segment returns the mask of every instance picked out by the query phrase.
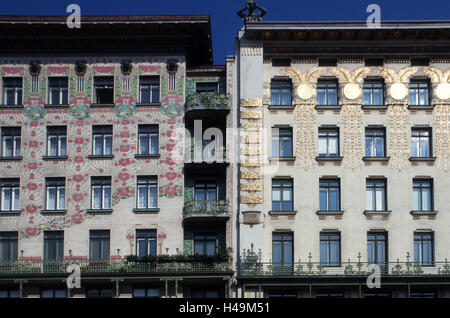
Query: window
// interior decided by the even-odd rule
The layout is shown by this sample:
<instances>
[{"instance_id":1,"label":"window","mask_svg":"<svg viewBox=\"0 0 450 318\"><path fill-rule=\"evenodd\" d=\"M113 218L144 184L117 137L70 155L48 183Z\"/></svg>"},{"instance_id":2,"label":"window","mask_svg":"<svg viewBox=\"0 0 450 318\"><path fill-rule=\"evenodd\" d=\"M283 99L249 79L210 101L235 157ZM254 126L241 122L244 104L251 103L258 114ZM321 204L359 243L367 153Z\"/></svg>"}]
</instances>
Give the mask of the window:
<instances>
[{"instance_id":1,"label":"window","mask_svg":"<svg viewBox=\"0 0 450 318\"><path fill-rule=\"evenodd\" d=\"M413 211L432 211L433 207L433 191L432 180L413 180Z\"/></svg>"},{"instance_id":2,"label":"window","mask_svg":"<svg viewBox=\"0 0 450 318\"><path fill-rule=\"evenodd\" d=\"M151 255L156 256L157 254L157 247L156 242L157 234L156 230L136 230L136 239L137 243L136 246L137 252L137 256L143 257L141 256Z\"/></svg>"},{"instance_id":3,"label":"window","mask_svg":"<svg viewBox=\"0 0 450 318\"><path fill-rule=\"evenodd\" d=\"M292 103L292 83L291 81L281 80L273 80L271 84L271 105L291 105Z\"/></svg>"},{"instance_id":4,"label":"window","mask_svg":"<svg viewBox=\"0 0 450 318\"><path fill-rule=\"evenodd\" d=\"M194 253L197 255L213 255L217 253L217 234L215 233L195 233L194 236Z\"/></svg>"},{"instance_id":5,"label":"window","mask_svg":"<svg viewBox=\"0 0 450 318\"><path fill-rule=\"evenodd\" d=\"M425 81L417 81L411 80L409 88L409 104L412 105L428 105L430 104L429 95L429 82Z\"/></svg>"},{"instance_id":6,"label":"window","mask_svg":"<svg viewBox=\"0 0 450 318\"><path fill-rule=\"evenodd\" d=\"M44 260L58 260L63 259L64 231L44 231Z\"/></svg>"},{"instance_id":7,"label":"window","mask_svg":"<svg viewBox=\"0 0 450 318\"><path fill-rule=\"evenodd\" d=\"M369 232L367 236L367 244L368 264L376 264L383 265L387 263L387 237L386 233L380 232Z\"/></svg>"},{"instance_id":8,"label":"window","mask_svg":"<svg viewBox=\"0 0 450 318\"><path fill-rule=\"evenodd\" d=\"M3 178L5 179L0 179L1 195L0 199L1 201L1 212L19 212L19 179L13 178Z\"/></svg>"},{"instance_id":9,"label":"window","mask_svg":"<svg viewBox=\"0 0 450 318\"><path fill-rule=\"evenodd\" d=\"M21 127L2 127L1 132L2 139L2 143L1 156L4 157L21 157Z\"/></svg>"},{"instance_id":10,"label":"window","mask_svg":"<svg viewBox=\"0 0 450 318\"><path fill-rule=\"evenodd\" d=\"M153 208L157 208L157 196L158 192L157 185L157 176L138 176L137 179L138 197L137 208L146 209Z\"/></svg>"},{"instance_id":11,"label":"window","mask_svg":"<svg viewBox=\"0 0 450 318\"><path fill-rule=\"evenodd\" d=\"M0 232L0 261L6 261L17 260L18 258L18 232Z\"/></svg>"},{"instance_id":12,"label":"window","mask_svg":"<svg viewBox=\"0 0 450 318\"><path fill-rule=\"evenodd\" d=\"M288 157L292 157L293 153L292 148L292 128L272 128L272 156L282 158Z\"/></svg>"},{"instance_id":13,"label":"window","mask_svg":"<svg viewBox=\"0 0 450 318\"><path fill-rule=\"evenodd\" d=\"M386 204L386 180L376 180L368 179L366 182L366 210L371 211L387 211Z\"/></svg>"},{"instance_id":14,"label":"window","mask_svg":"<svg viewBox=\"0 0 450 318\"><path fill-rule=\"evenodd\" d=\"M433 232L415 232L414 235L414 262L419 265L424 266L434 266L434 236Z\"/></svg>"},{"instance_id":15,"label":"window","mask_svg":"<svg viewBox=\"0 0 450 318\"><path fill-rule=\"evenodd\" d=\"M338 85L337 81L319 81L317 85L317 105L338 105Z\"/></svg>"},{"instance_id":16,"label":"window","mask_svg":"<svg viewBox=\"0 0 450 318\"><path fill-rule=\"evenodd\" d=\"M67 105L68 103L68 78L66 77L50 77L48 78L49 92L49 104L54 105Z\"/></svg>"},{"instance_id":17,"label":"window","mask_svg":"<svg viewBox=\"0 0 450 318\"><path fill-rule=\"evenodd\" d=\"M195 183L195 192L194 190L196 209L206 211L213 211L216 205L217 195L217 183L214 181L199 181Z\"/></svg>"},{"instance_id":18,"label":"window","mask_svg":"<svg viewBox=\"0 0 450 318\"><path fill-rule=\"evenodd\" d=\"M92 209L103 210L111 209L111 177L91 177L91 187Z\"/></svg>"},{"instance_id":19,"label":"window","mask_svg":"<svg viewBox=\"0 0 450 318\"><path fill-rule=\"evenodd\" d=\"M8 105L22 105L22 81L23 81L21 77L3 77L3 104Z\"/></svg>"},{"instance_id":20,"label":"window","mask_svg":"<svg viewBox=\"0 0 450 318\"><path fill-rule=\"evenodd\" d=\"M46 178L46 210L65 210L65 178Z\"/></svg>"},{"instance_id":21,"label":"window","mask_svg":"<svg viewBox=\"0 0 450 318\"><path fill-rule=\"evenodd\" d=\"M138 146L140 155L157 155L159 152L159 129L158 125L139 125L138 128L139 139L138 140L139 144Z\"/></svg>"},{"instance_id":22,"label":"window","mask_svg":"<svg viewBox=\"0 0 450 318\"><path fill-rule=\"evenodd\" d=\"M340 266L341 262L340 243L340 233L333 233L322 232L320 235L320 261L322 266L329 267L335 267Z\"/></svg>"},{"instance_id":23,"label":"window","mask_svg":"<svg viewBox=\"0 0 450 318\"><path fill-rule=\"evenodd\" d=\"M340 211L340 184L339 180L333 180L321 179L320 182L319 198L320 204L320 211Z\"/></svg>"},{"instance_id":24,"label":"window","mask_svg":"<svg viewBox=\"0 0 450 318\"><path fill-rule=\"evenodd\" d=\"M218 298L219 296L218 290L204 290L194 289L191 294L191 298Z\"/></svg>"},{"instance_id":25,"label":"window","mask_svg":"<svg viewBox=\"0 0 450 318\"><path fill-rule=\"evenodd\" d=\"M293 290L269 290L269 293L268 298L297 298L297 291Z\"/></svg>"},{"instance_id":26,"label":"window","mask_svg":"<svg viewBox=\"0 0 450 318\"><path fill-rule=\"evenodd\" d=\"M319 157L339 157L339 129L327 129L319 128L318 139L318 153Z\"/></svg>"},{"instance_id":27,"label":"window","mask_svg":"<svg viewBox=\"0 0 450 318\"><path fill-rule=\"evenodd\" d=\"M198 93L217 92L218 90L218 83L216 82L196 82L196 92Z\"/></svg>"},{"instance_id":28,"label":"window","mask_svg":"<svg viewBox=\"0 0 450 318\"><path fill-rule=\"evenodd\" d=\"M436 298L436 293L433 291L411 291L410 294L410 298Z\"/></svg>"},{"instance_id":29,"label":"window","mask_svg":"<svg viewBox=\"0 0 450 318\"><path fill-rule=\"evenodd\" d=\"M92 127L93 153L94 156L108 156L112 155L112 137L113 129L112 125L96 125Z\"/></svg>"},{"instance_id":30,"label":"window","mask_svg":"<svg viewBox=\"0 0 450 318\"><path fill-rule=\"evenodd\" d=\"M159 288L134 288L133 291L133 297L136 298L159 298L160 294L160 292Z\"/></svg>"},{"instance_id":31,"label":"window","mask_svg":"<svg viewBox=\"0 0 450 318\"><path fill-rule=\"evenodd\" d=\"M65 298L67 297L67 293L66 289L43 289L42 292L42 298Z\"/></svg>"},{"instance_id":32,"label":"window","mask_svg":"<svg viewBox=\"0 0 450 318\"><path fill-rule=\"evenodd\" d=\"M140 103L159 103L160 99L160 80L159 76L140 76L139 80L140 92Z\"/></svg>"},{"instance_id":33,"label":"window","mask_svg":"<svg viewBox=\"0 0 450 318\"><path fill-rule=\"evenodd\" d=\"M412 130L411 141L411 156L414 157L430 157L431 155L431 133L430 129L414 129Z\"/></svg>"},{"instance_id":34,"label":"window","mask_svg":"<svg viewBox=\"0 0 450 318\"><path fill-rule=\"evenodd\" d=\"M61 157L66 156L66 150L67 130L67 126L48 126L47 129L47 156L56 157Z\"/></svg>"},{"instance_id":35,"label":"window","mask_svg":"<svg viewBox=\"0 0 450 318\"><path fill-rule=\"evenodd\" d=\"M292 180L272 180L272 211L293 211L293 184Z\"/></svg>"},{"instance_id":36,"label":"window","mask_svg":"<svg viewBox=\"0 0 450 318\"><path fill-rule=\"evenodd\" d=\"M384 103L383 96L384 96L383 92L383 88L384 86L382 81L380 80L369 80L364 82L363 87L364 105L383 105Z\"/></svg>"},{"instance_id":37,"label":"window","mask_svg":"<svg viewBox=\"0 0 450 318\"><path fill-rule=\"evenodd\" d=\"M386 152L385 151L385 129L366 129L365 134L365 157L384 157Z\"/></svg>"},{"instance_id":38,"label":"window","mask_svg":"<svg viewBox=\"0 0 450 318\"><path fill-rule=\"evenodd\" d=\"M0 298L20 298L19 295L19 290L0 290Z\"/></svg>"},{"instance_id":39,"label":"window","mask_svg":"<svg viewBox=\"0 0 450 318\"><path fill-rule=\"evenodd\" d=\"M365 291L364 294L364 298L391 298L391 292L387 291L377 291L372 290L368 291Z\"/></svg>"},{"instance_id":40,"label":"window","mask_svg":"<svg viewBox=\"0 0 450 318\"><path fill-rule=\"evenodd\" d=\"M316 298L344 298L344 293L340 291L318 291L316 294Z\"/></svg>"},{"instance_id":41,"label":"window","mask_svg":"<svg viewBox=\"0 0 450 318\"><path fill-rule=\"evenodd\" d=\"M114 76L95 76L94 79L94 103L99 104L114 104Z\"/></svg>"},{"instance_id":42,"label":"window","mask_svg":"<svg viewBox=\"0 0 450 318\"><path fill-rule=\"evenodd\" d=\"M293 233L280 233L274 232L272 237L272 241L273 265L277 267L286 267L290 269L293 265Z\"/></svg>"},{"instance_id":43,"label":"window","mask_svg":"<svg viewBox=\"0 0 450 318\"><path fill-rule=\"evenodd\" d=\"M90 259L109 259L110 255L110 230L90 230Z\"/></svg>"},{"instance_id":44,"label":"window","mask_svg":"<svg viewBox=\"0 0 450 318\"><path fill-rule=\"evenodd\" d=\"M113 296L113 290L111 289L95 289L89 288L91 289L87 289L86 293L86 297L89 298L112 298Z\"/></svg>"}]
</instances>

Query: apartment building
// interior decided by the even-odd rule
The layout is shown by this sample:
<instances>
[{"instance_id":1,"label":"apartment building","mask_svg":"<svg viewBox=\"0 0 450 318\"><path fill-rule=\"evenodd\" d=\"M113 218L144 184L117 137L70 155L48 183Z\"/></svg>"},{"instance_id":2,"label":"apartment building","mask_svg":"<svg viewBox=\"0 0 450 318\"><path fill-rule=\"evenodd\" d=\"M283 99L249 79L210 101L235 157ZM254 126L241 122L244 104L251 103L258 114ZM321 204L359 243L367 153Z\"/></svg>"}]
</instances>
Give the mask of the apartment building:
<instances>
[{"instance_id":1,"label":"apartment building","mask_svg":"<svg viewBox=\"0 0 450 318\"><path fill-rule=\"evenodd\" d=\"M450 297L450 288L448 239L449 235L449 190L450 50L450 22L383 22L379 28L370 28L364 23L342 22L272 22L250 21L239 31L236 43L237 70L234 91L242 136L240 140L241 160L239 165L238 254L237 278L240 297ZM373 273L381 277L381 288L369 288L367 277Z\"/></svg>"},{"instance_id":2,"label":"apartment building","mask_svg":"<svg viewBox=\"0 0 450 318\"><path fill-rule=\"evenodd\" d=\"M233 234L230 198L227 194L230 187L231 168L225 160L205 166L203 159L185 163L183 156L186 134L196 120L207 114L225 131L231 111L226 83L227 69L225 65L213 66L209 16L100 16L82 17L80 29L68 29L65 17L25 17L1 16L0 21L0 90L1 94L0 119L1 146L0 161L0 297L227 297L230 293ZM75 266L74 276L81 274L80 285L69 289L65 281ZM204 130L214 123L204 122Z\"/></svg>"}]
</instances>

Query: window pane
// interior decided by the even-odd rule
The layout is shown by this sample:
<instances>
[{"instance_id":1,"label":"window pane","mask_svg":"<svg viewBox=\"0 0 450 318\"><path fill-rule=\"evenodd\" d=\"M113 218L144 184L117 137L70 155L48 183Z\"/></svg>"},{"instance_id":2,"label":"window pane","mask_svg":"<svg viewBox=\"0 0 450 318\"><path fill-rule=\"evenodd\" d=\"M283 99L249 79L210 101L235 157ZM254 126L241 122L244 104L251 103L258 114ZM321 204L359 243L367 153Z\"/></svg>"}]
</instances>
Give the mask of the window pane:
<instances>
[{"instance_id":1,"label":"window pane","mask_svg":"<svg viewBox=\"0 0 450 318\"><path fill-rule=\"evenodd\" d=\"M2 210L7 211L9 211L11 208L11 188L2 188Z\"/></svg>"},{"instance_id":2,"label":"window pane","mask_svg":"<svg viewBox=\"0 0 450 318\"><path fill-rule=\"evenodd\" d=\"M141 208L146 208L147 206L147 187L145 186L138 186L138 207Z\"/></svg>"},{"instance_id":3,"label":"window pane","mask_svg":"<svg viewBox=\"0 0 450 318\"><path fill-rule=\"evenodd\" d=\"M338 139L333 137L330 137L329 140L329 146L328 151L329 155L337 156L338 154Z\"/></svg>"},{"instance_id":4,"label":"window pane","mask_svg":"<svg viewBox=\"0 0 450 318\"><path fill-rule=\"evenodd\" d=\"M370 210L374 210L375 208L373 200L373 189L366 189L366 209L370 211Z\"/></svg>"},{"instance_id":5,"label":"window pane","mask_svg":"<svg viewBox=\"0 0 450 318\"><path fill-rule=\"evenodd\" d=\"M327 189L320 189L320 195L319 193L320 199L319 197L320 203L320 209L321 211L325 211L328 210L327 200L328 200L327 196L328 192Z\"/></svg>"},{"instance_id":6,"label":"window pane","mask_svg":"<svg viewBox=\"0 0 450 318\"><path fill-rule=\"evenodd\" d=\"M102 200L102 188L98 186L96 186L92 188L92 193L93 191L92 198L93 202L92 203L92 207L95 209L100 209L102 208L101 204Z\"/></svg>"},{"instance_id":7,"label":"window pane","mask_svg":"<svg viewBox=\"0 0 450 318\"><path fill-rule=\"evenodd\" d=\"M430 211L431 209L431 196L430 189L423 189L422 192L422 210L425 211Z\"/></svg>"},{"instance_id":8,"label":"window pane","mask_svg":"<svg viewBox=\"0 0 450 318\"><path fill-rule=\"evenodd\" d=\"M65 209L65 189L64 187L60 187L58 188L59 192L58 209L62 210Z\"/></svg>"},{"instance_id":9,"label":"window pane","mask_svg":"<svg viewBox=\"0 0 450 318\"><path fill-rule=\"evenodd\" d=\"M330 210L333 211L338 211L339 209L339 194L338 189L330 189Z\"/></svg>"},{"instance_id":10,"label":"window pane","mask_svg":"<svg viewBox=\"0 0 450 318\"><path fill-rule=\"evenodd\" d=\"M320 137L318 141L318 151L319 155L327 155L327 139L324 137Z\"/></svg>"},{"instance_id":11,"label":"window pane","mask_svg":"<svg viewBox=\"0 0 450 318\"><path fill-rule=\"evenodd\" d=\"M109 209L111 208L111 187L109 186L104 186L104 207L102 208Z\"/></svg>"},{"instance_id":12,"label":"window pane","mask_svg":"<svg viewBox=\"0 0 450 318\"><path fill-rule=\"evenodd\" d=\"M56 209L56 188L52 187L47 189L47 209L52 210Z\"/></svg>"},{"instance_id":13,"label":"window pane","mask_svg":"<svg viewBox=\"0 0 450 318\"><path fill-rule=\"evenodd\" d=\"M106 137L105 135L105 153L103 154L107 155L111 155L112 153L112 137L111 135L107 135Z\"/></svg>"},{"instance_id":14,"label":"window pane","mask_svg":"<svg viewBox=\"0 0 450 318\"><path fill-rule=\"evenodd\" d=\"M384 189L376 189L376 209L379 211L383 211L385 210L384 193Z\"/></svg>"},{"instance_id":15,"label":"window pane","mask_svg":"<svg viewBox=\"0 0 450 318\"><path fill-rule=\"evenodd\" d=\"M416 211L420 210L420 190L418 189L414 189L413 192L413 210L417 210Z\"/></svg>"},{"instance_id":16,"label":"window pane","mask_svg":"<svg viewBox=\"0 0 450 318\"><path fill-rule=\"evenodd\" d=\"M103 153L103 136L99 135L95 135L93 139L94 143L94 155L102 155Z\"/></svg>"}]
</instances>

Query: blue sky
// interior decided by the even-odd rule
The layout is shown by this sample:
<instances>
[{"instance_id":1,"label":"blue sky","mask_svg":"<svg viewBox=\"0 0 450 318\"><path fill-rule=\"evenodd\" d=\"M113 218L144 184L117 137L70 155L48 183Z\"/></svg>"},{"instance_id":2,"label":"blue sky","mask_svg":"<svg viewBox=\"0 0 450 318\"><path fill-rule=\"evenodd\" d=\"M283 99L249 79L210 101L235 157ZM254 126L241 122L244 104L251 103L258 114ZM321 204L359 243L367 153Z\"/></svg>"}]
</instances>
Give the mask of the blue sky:
<instances>
[{"instance_id":1,"label":"blue sky","mask_svg":"<svg viewBox=\"0 0 450 318\"><path fill-rule=\"evenodd\" d=\"M205 14L211 16L214 58L214 63L223 64L226 55L233 54L234 38L242 23L236 12L245 6L245 0L121 0L54 0L50 1L22 0L1 0L0 14L35 15L67 15L66 7L73 2L81 6L81 15L160 15ZM372 3L378 4L381 8L381 20L450 20L450 0L255 0L259 4L269 11L263 20L270 21L365 21L369 15L366 11L367 6Z\"/></svg>"}]
</instances>

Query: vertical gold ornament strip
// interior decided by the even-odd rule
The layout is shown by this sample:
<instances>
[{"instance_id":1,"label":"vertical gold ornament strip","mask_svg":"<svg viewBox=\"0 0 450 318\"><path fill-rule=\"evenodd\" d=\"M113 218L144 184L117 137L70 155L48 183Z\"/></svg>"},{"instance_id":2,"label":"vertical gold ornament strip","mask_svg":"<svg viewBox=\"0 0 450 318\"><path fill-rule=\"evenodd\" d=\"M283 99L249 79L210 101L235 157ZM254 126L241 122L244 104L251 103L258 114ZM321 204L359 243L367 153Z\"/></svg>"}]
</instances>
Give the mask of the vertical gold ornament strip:
<instances>
[{"instance_id":1,"label":"vertical gold ornament strip","mask_svg":"<svg viewBox=\"0 0 450 318\"><path fill-rule=\"evenodd\" d=\"M446 172L448 171L448 159L450 152L450 105L436 105L434 109L434 116L433 120L435 125L435 153L437 157L437 167L442 170Z\"/></svg>"},{"instance_id":2,"label":"vertical gold ornament strip","mask_svg":"<svg viewBox=\"0 0 450 318\"><path fill-rule=\"evenodd\" d=\"M294 123L296 127L296 153L297 161L296 163L299 168L302 168L306 171L314 167L316 163L315 159L317 155L317 150L314 133L316 126L317 118L314 105L303 104L301 105L296 105L294 116Z\"/></svg>"},{"instance_id":3,"label":"vertical gold ornament strip","mask_svg":"<svg viewBox=\"0 0 450 318\"><path fill-rule=\"evenodd\" d=\"M347 104L342 106L341 115L342 113L342 119L344 126L344 137L343 152L342 154L344 158L345 167L349 168L353 171L361 167L361 160L364 154L363 141L362 136L363 116L362 105Z\"/></svg>"},{"instance_id":4,"label":"vertical gold ornament strip","mask_svg":"<svg viewBox=\"0 0 450 318\"><path fill-rule=\"evenodd\" d=\"M409 166L410 148L408 141L408 130L407 128L409 121L407 105L389 105L388 113L389 133L389 148L388 153L391 158L391 168L400 171L407 168Z\"/></svg>"}]
</instances>

